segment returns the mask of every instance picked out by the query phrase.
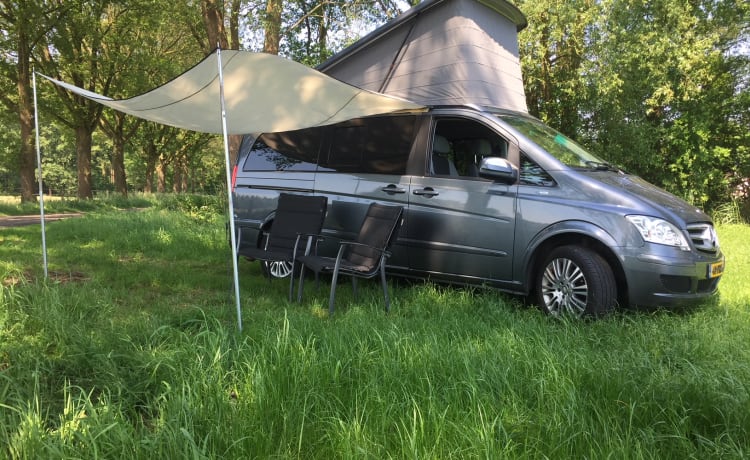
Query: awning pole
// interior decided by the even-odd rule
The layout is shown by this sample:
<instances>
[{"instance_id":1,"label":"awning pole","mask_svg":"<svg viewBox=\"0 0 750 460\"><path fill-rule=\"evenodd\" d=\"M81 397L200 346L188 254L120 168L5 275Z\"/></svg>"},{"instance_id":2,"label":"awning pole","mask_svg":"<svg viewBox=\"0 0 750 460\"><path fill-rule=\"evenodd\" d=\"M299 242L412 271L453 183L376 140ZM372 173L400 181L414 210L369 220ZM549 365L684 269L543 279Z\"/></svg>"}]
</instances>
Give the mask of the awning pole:
<instances>
[{"instance_id":1,"label":"awning pole","mask_svg":"<svg viewBox=\"0 0 750 460\"><path fill-rule=\"evenodd\" d=\"M44 208L43 178L40 148L40 141L38 117L37 94L36 77L36 73L32 68L32 82L33 90L34 112L35 132L36 154L36 159L38 171L39 199L40 209L41 236L42 244L44 273L45 281L48 277L48 263L47 258L46 235L45 217Z\"/></svg>"},{"instance_id":2,"label":"awning pole","mask_svg":"<svg viewBox=\"0 0 750 460\"><path fill-rule=\"evenodd\" d=\"M234 217L234 209L232 192L231 167L230 163L229 144L225 103L224 92L223 72L220 46L217 46L218 78L219 76L222 126L225 156L225 167L228 202L229 214L230 234L232 254L234 293L235 297L238 327L239 331L242 332L242 321L237 258L237 246Z\"/></svg>"}]
</instances>

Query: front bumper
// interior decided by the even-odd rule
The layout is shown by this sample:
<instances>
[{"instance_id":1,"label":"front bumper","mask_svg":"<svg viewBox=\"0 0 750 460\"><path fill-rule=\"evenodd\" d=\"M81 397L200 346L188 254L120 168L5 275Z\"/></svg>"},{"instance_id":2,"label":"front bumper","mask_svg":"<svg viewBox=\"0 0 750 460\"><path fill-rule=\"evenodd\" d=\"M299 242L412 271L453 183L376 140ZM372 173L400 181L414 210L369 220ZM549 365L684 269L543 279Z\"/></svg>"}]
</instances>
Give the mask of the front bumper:
<instances>
[{"instance_id":1,"label":"front bumper","mask_svg":"<svg viewBox=\"0 0 750 460\"><path fill-rule=\"evenodd\" d=\"M718 264L724 264L724 256L720 251L715 255L702 254L690 251L675 255L669 253L672 248L658 248L654 253L646 252L641 247L641 252L623 256L623 268L627 279L629 304L633 306L686 306L705 301L717 292L721 276L716 269Z\"/></svg>"}]
</instances>

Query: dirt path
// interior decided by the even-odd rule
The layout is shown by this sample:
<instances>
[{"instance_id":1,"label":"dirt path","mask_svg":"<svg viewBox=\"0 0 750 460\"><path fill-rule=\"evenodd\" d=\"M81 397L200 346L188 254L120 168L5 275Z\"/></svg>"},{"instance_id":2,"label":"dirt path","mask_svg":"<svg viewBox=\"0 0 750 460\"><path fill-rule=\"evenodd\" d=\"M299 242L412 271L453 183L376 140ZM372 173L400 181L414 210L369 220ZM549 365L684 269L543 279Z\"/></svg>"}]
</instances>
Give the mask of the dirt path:
<instances>
[{"instance_id":1,"label":"dirt path","mask_svg":"<svg viewBox=\"0 0 750 460\"><path fill-rule=\"evenodd\" d=\"M7 227L16 227L29 225L40 224L40 215L23 215L21 216L0 216L0 228ZM45 214L45 222L50 222L75 217L79 217L83 215L82 213L59 213L55 214Z\"/></svg>"}]
</instances>

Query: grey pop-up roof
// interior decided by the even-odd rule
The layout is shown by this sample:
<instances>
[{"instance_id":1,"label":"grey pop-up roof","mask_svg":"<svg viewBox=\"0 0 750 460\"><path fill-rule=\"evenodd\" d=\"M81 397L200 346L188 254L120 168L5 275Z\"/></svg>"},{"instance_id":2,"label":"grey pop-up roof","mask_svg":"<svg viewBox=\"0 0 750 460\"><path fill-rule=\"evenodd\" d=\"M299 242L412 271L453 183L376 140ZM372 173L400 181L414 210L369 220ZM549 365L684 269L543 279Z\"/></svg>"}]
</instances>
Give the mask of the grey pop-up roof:
<instances>
[{"instance_id":1,"label":"grey pop-up roof","mask_svg":"<svg viewBox=\"0 0 750 460\"><path fill-rule=\"evenodd\" d=\"M426 0L358 41L319 66L318 70L340 80L361 88L403 98L424 105L463 105L472 104L527 112L519 57L517 33L527 25L526 19L518 8L505 0Z\"/></svg>"}]
</instances>

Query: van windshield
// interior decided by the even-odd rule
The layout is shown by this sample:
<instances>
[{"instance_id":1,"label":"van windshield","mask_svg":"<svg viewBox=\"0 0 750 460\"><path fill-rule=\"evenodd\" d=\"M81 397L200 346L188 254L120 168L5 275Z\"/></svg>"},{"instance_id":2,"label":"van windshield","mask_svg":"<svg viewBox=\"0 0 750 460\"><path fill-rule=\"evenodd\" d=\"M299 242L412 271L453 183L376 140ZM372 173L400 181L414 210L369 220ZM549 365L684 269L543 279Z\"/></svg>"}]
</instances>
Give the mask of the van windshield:
<instances>
[{"instance_id":1,"label":"van windshield","mask_svg":"<svg viewBox=\"0 0 750 460\"><path fill-rule=\"evenodd\" d=\"M545 150L565 165L576 168L583 168L601 170L617 170L617 168L602 160L587 151L573 140L535 119L504 113L496 113L495 115L515 128L529 139Z\"/></svg>"}]
</instances>

